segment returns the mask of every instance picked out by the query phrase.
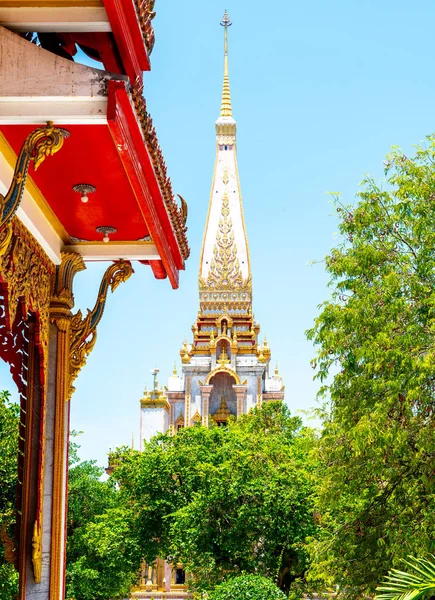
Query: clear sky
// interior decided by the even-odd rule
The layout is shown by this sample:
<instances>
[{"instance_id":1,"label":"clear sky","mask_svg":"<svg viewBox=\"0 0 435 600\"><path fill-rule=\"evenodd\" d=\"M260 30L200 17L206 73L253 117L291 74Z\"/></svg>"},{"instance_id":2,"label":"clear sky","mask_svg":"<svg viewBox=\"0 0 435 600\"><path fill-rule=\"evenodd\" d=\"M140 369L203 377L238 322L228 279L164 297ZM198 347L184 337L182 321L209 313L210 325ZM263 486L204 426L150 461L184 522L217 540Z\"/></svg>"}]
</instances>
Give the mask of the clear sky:
<instances>
[{"instance_id":1,"label":"clear sky","mask_svg":"<svg viewBox=\"0 0 435 600\"><path fill-rule=\"evenodd\" d=\"M191 339L191 327L198 310L197 274L215 153L214 123L219 113L223 66L223 30L218 24L226 7L234 24L229 31L230 75L233 111L238 127L238 160L253 274L255 315L271 345L273 362L277 359L286 384L286 400L293 412L314 407L317 388L309 362L315 353L303 334L312 324L320 303L330 295L322 263L317 264L335 243L336 222L326 191L341 191L345 200L352 202L364 173L382 178L382 159L392 145L399 145L410 155L412 147L435 129L435 100L433 30L435 7L432 1L378 0L340 0L303 2L246 0L190 0L157 0L155 21L156 42L152 57L152 72L145 75L145 93L175 190L186 198L189 205L188 234L192 251L178 290L173 292L168 281L155 281L148 266L136 265L133 277L109 297L95 347L77 381L71 409L71 428L85 431L80 440L83 458L95 458L104 466L108 449L139 438L139 402L145 384L152 385L151 369L158 365L163 384L171 372L184 338ZM104 265L93 265L76 277L76 306L83 309L93 306ZM6 369L0 366L0 388L13 388Z\"/></svg>"}]
</instances>

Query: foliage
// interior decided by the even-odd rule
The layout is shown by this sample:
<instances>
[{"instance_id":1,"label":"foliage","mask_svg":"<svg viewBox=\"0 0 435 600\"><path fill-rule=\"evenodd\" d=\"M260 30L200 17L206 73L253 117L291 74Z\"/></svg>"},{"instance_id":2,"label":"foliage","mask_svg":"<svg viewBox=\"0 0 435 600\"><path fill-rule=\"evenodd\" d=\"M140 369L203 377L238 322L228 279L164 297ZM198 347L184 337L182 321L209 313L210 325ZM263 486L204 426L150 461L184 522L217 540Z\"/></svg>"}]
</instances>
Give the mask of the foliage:
<instances>
[{"instance_id":1,"label":"foliage","mask_svg":"<svg viewBox=\"0 0 435 600\"><path fill-rule=\"evenodd\" d=\"M291 581L306 570L306 557L303 546L306 537L314 532L310 494L308 450L312 444L312 435L302 427L300 419L290 416L287 408L280 403L270 403L231 423L226 427L194 427L183 429L175 436L159 435L146 444L143 452L128 451L112 457L118 464L114 476L120 483L121 494L138 514L138 530L148 561L160 556L170 556L174 563L181 562L194 577L196 590L209 589L227 577L228 573L260 572L288 589Z\"/></svg>"},{"instance_id":2,"label":"foliage","mask_svg":"<svg viewBox=\"0 0 435 600\"><path fill-rule=\"evenodd\" d=\"M344 206L336 196L336 206L341 218L340 231L345 241L325 258L332 288L332 298L324 304L312 330L307 333L318 347L318 359L312 363L323 385L321 392L330 400L321 413L324 428L319 447L321 466L317 480L317 509L321 526L320 537L310 545L313 561L311 577L329 585L338 584L347 596L370 595L390 565L396 566L402 557L434 551L435 493L435 226L435 136L430 136L425 147L418 147L412 160L396 149L385 161L386 182L382 187L369 178L364 179L355 207Z\"/></svg>"},{"instance_id":3,"label":"foliage","mask_svg":"<svg viewBox=\"0 0 435 600\"><path fill-rule=\"evenodd\" d=\"M272 581L262 576L250 574L251 575L241 575L224 582L217 586L214 591L210 594L210 600L285 600L287 597Z\"/></svg>"},{"instance_id":4,"label":"foliage","mask_svg":"<svg viewBox=\"0 0 435 600\"><path fill-rule=\"evenodd\" d=\"M411 570L407 572L395 569L392 569L384 581L376 590L377 594L374 600L416 600L431 593L435 590L435 564L426 558L420 557L409 557L409 560L404 561ZM431 559L435 558L432 554Z\"/></svg>"},{"instance_id":5,"label":"foliage","mask_svg":"<svg viewBox=\"0 0 435 600\"><path fill-rule=\"evenodd\" d=\"M15 521L15 501L17 478L18 437L19 417L19 406L10 402L10 394L5 391L0 393L0 513L0 530L5 525L8 535L12 537ZM12 565L7 563L3 557L0 543L0 600L11 600L18 595L18 575Z\"/></svg>"},{"instance_id":6,"label":"foliage","mask_svg":"<svg viewBox=\"0 0 435 600\"><path fill-rule=\"evenodd\" d=\"M87 461L79 462L76 443L70 442L69 500L67 530L68 534L67 555L67 597L76 600L107 600L107 598L123 598L128 596L131 587L136 581L142 553L134 534L134 517L131 511L119 503L119 495L111 481L101 481L104 470L96 466L95 461Z\"/></svg>"}]
</instances>

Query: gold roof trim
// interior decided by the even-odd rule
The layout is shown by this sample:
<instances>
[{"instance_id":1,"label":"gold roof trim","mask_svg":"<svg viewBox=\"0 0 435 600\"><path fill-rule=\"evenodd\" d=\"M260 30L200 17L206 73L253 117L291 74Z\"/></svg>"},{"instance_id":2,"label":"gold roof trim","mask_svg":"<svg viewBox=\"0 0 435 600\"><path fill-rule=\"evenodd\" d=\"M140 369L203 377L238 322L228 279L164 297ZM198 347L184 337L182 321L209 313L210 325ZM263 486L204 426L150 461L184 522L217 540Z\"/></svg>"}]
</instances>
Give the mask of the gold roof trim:
<instances>
[{"instance_id":1,"label":"gold roof trim","mask_svg":"<svg viewBox=\"0 0 435 600\"><path fill-rule=\"evenodd\" d=\"M178 242L181 254L186 261L190 254L190 250L186 234L187 230L186 224L188 213L187 202L178 194L180 201L180 206L177 205L174 195L171 181L167 174L167 170L162 150L158 141L157 134L152 119L147 110L146 102L140 86L131 87L131 94L133 102L144 136L147 148L151 157L153 165L165 205Z\"/></svg>"},{"instance_id":2,"label":"gold roof trim","mask_svg":"<svg viewBox=\"0 0 435 600\"><path fill-rule=\"evenodd\" d=\"M209 373L205 381L205 384L208 385L213 377L219 373L226 373L235 379L235 381L237 385L241 385L241 381L240 378L236 372L228 366L224 364L220 365Z\"/></svg>"},{"instance_id":3,"label":"gold roof trim","mask_svg":"<svg viewBox=\"0 0 435 600\"><path fill-rule=\"evenodd\" d=\"M141 408L157 408L162 407L169 411L170 405L165 394L160 389L156 389L148 392L146 390L142 399L141 400Z\"/></svg>"}]
</instances>

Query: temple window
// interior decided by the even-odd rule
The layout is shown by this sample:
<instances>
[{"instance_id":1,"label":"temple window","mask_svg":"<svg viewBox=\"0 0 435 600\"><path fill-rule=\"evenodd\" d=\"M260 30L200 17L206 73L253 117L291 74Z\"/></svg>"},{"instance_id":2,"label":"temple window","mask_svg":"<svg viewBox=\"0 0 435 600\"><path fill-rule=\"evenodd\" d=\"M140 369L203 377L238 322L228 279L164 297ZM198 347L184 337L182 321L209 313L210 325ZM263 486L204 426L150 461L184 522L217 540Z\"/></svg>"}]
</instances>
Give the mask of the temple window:
<instances>
[{"instance_id":1,"label":"temple window","mask_svg":"<svg viewBox=\"0 0 435 600\"><path fill-rule=\"evenodd\" d=\"M184 428L185 424L183 415L180 415L177 419L174 424L174 428L176 432L180 431L180 429Z\"/></svg>"},{"instance_id":2,"label":"temple window","mask_svg":"<svg viewBox=\"0 0 435 600\"><path fill-rule=\"evenodd\" d=\"M184 569L180 568L178 568L176 569L175 580L175 584L180 585L185 584L186 575Z\"/></svg>"}]
</instances>

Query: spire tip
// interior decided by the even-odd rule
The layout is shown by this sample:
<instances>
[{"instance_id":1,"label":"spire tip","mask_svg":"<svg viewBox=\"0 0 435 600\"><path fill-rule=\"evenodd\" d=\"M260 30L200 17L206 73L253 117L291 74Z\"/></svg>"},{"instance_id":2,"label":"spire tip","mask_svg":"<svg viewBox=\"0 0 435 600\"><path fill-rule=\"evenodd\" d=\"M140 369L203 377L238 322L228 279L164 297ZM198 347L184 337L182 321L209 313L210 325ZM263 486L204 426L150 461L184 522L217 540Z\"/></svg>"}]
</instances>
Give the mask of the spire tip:
<instances>
[{"instance_id":1,"label":"spire tip","mask_svg":"<svg viewBox=\"0 0 435 600\"><path fill-rule=\"evenodd\" d=\"M232 25L232 23L229 17L227 10L225 9L224 15L221 22L220 23L221 26L227 27Z\"/></svg>"}]
</instances>

